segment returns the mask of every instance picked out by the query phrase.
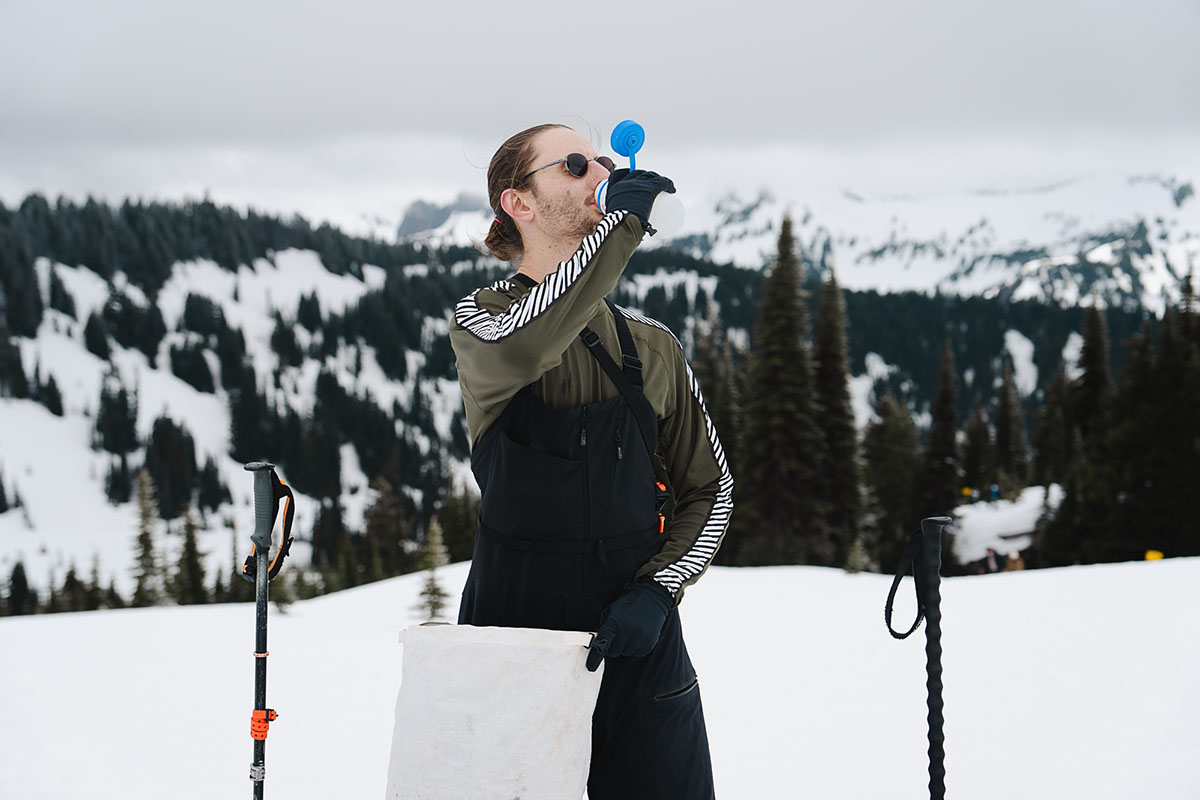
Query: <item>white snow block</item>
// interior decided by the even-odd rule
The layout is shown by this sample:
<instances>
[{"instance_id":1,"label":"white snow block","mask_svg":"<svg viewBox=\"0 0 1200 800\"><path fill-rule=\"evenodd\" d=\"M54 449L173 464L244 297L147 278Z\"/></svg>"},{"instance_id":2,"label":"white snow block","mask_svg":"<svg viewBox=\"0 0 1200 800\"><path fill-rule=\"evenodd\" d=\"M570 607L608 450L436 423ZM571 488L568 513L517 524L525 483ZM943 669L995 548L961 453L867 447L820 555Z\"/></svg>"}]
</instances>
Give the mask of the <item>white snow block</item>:
<instances>
[{"instance_id":1,"label":"white snow block","mask_svg":"<svg viewBox=\"0 0 1200 800\"><path fill-rule=\"evenodd\" d=\"M591 752L591 722L604 668L590 674L584 666L591 633L532 629L479 627L460 625L413 626L400 633L404 651L386 796L387 800L513 800L581 800L585 792Z\"/></svg>"}]
</instances>

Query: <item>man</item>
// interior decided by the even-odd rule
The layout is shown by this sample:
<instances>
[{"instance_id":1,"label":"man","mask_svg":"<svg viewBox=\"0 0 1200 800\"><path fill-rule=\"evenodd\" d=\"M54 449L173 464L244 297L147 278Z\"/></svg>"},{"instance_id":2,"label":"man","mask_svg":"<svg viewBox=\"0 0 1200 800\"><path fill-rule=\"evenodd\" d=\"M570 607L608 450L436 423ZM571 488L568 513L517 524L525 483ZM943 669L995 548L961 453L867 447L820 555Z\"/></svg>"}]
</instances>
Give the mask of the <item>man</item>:
<instances>
[{"instance_id":1,"label":"man","mask_svg":"<svg viewBox=\"0 0 1200 800\"><path fill-rule=\"evenodd\" d=\"M472 445L472 467L483 495L472 568L464 589L459 622L466 624L596 631L586 665L593 670L605 659L605 671L594 716L590 800L713 797L711 767L698 683L683 641L676 604L711 562L729 522L732 486L724 455L679 343L666 327L606 302L642 236L656 194L675 189L669 180L650 172L615 170L578 132L550 124L516 134L497 150L488 170L489 199L496 216L485 243L496 257L520 264L515 274L458 302L451 331ZM608 177L607 215L598 211L593 190ZM659 515L669 493L675 504L669 520Z\"/></svg>"}]
</instances>

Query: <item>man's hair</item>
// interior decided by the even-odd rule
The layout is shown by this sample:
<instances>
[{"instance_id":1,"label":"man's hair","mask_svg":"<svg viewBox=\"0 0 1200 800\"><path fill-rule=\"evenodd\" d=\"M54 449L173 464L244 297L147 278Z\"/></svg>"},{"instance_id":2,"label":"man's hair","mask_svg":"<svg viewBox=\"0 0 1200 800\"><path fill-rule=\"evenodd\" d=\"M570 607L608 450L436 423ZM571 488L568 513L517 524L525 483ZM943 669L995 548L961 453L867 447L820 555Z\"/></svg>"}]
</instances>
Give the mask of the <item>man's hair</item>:
<instances>
[{"instance_id":1,"label":"man's hair","mask_svg":"<svg viewBox=\"0 0 1200 800\"><path fill-rule=\"evenodd\" d=\"M560 124L544 124L529 128L514 135L502 144L493 156L489 165L487 177L489 203L495 216L484 243L493 256L504 261L514 261L523 254L523 242L515 221L502 209L501 196L506 189L520 189L525 183L525 178L532 169L531 163L534 156L533 142L537 135L546 130L568 127Z\"/></svg>"}]
</instances>

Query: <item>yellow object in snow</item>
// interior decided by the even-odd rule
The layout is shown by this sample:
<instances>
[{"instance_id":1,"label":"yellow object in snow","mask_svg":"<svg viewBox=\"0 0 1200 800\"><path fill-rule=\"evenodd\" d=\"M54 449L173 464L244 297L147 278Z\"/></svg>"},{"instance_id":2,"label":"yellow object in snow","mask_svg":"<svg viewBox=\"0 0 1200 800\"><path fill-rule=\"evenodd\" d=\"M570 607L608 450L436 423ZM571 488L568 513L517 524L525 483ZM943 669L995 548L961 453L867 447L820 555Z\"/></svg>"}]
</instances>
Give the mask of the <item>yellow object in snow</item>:
<instances>
[{"instance_id":1,"label":"yellow object in snow","mask_svg":"<svg viewBox=\"0 0 1200 800\"><path fill-rule=\"evenodd\" d=\"M1156 560L1160 560L1164 558L1164 554L1160 551L1156 550L1147 550L1145 554L1145 560L1149 561Z\"/></svg>"}]
</instances>

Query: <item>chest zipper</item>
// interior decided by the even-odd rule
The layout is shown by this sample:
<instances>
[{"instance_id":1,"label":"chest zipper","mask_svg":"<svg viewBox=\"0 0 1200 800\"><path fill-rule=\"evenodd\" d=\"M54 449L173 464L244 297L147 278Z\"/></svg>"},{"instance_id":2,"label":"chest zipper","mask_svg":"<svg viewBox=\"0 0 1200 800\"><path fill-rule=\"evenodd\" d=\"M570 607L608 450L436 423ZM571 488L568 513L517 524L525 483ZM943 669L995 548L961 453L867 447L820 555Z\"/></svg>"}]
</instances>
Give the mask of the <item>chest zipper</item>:
<instances>
[{"instance_id":1,"label":"chest zipper","mask_svg":"<svg viewBox=\"0 0 1200 800\"><path fill-rule=\"evenodd\" d=\"M622 438L619 428L616 432L616 452L618 461L623 460Z\"/></svg>"},{"instance_id":2,"label":"chest zipper","mask_svg":"<svg viewBox=\"0 0 1200 800\"><path fill-rule=\"evenodd\" d=\"M585 406L581 413L581 427L580 446L585 447L587 446L587 431L586 427L587 417L587 411Z\"/></svg>"}]
</instances>

